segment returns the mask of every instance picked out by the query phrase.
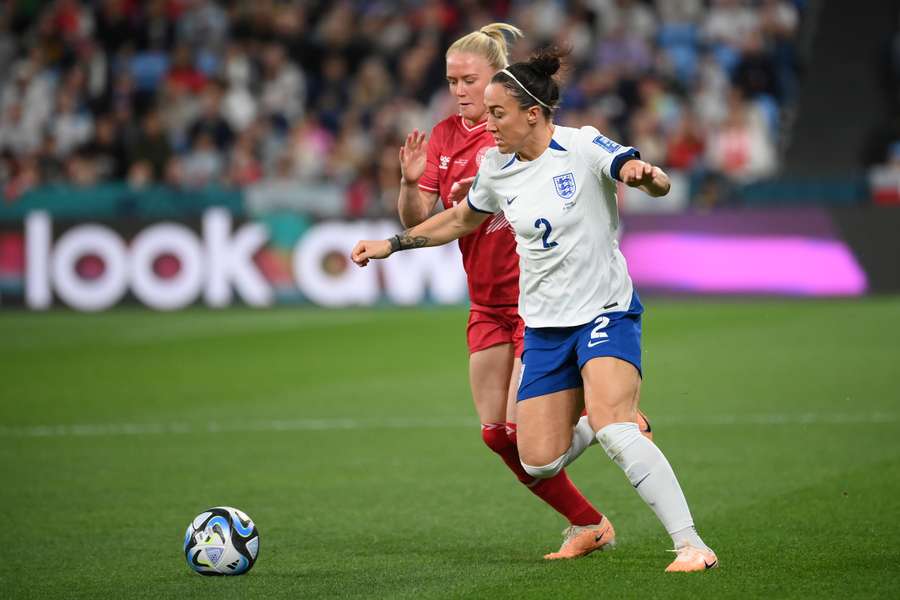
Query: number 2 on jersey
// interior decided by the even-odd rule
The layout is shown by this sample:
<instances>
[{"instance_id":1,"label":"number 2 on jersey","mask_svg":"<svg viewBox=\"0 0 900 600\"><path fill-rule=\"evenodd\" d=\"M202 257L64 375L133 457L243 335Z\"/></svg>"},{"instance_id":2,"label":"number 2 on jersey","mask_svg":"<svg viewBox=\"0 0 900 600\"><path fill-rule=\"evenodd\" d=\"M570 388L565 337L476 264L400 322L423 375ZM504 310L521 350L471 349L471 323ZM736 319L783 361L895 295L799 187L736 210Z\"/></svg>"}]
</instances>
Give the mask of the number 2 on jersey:
<instances>
[{"instance_id":1,"label":"number 2 on jersey","mask_svg":"<svg viewBox=\"0 0 900 600\"><path fill-rule=\"evenodd\" d=\"M548 240L552 230L551 224L546 218L540 218L535 221L534 227L540 229L545 226L546 228L542 236L543 248L547 249L555 247L558 245L556 241L550 242Z\"/></svg>"}]
</instances>

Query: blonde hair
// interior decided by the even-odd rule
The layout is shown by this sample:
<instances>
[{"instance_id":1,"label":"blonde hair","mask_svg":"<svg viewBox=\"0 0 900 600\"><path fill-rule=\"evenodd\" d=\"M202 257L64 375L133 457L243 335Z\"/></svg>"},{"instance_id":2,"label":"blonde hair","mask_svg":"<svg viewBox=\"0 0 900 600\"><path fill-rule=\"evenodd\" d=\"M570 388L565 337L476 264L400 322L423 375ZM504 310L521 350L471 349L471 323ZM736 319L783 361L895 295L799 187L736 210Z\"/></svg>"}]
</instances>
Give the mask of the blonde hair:
<instances>
[{"instance_id":1,"label":"blonde hair","mask_svg":"<svg viewBox=\"0 0 900 600\"><path fill-rule=\"evenodd\" d=\"M491 23L456 40L448 49L446 55L448 56L453 52L460 52L476 54L484 57L492 67L498 70L508 67L508 43L504 32L514 39L524 37L522 31L515 26L504 23Z\"/></svg>"}]
</instances>

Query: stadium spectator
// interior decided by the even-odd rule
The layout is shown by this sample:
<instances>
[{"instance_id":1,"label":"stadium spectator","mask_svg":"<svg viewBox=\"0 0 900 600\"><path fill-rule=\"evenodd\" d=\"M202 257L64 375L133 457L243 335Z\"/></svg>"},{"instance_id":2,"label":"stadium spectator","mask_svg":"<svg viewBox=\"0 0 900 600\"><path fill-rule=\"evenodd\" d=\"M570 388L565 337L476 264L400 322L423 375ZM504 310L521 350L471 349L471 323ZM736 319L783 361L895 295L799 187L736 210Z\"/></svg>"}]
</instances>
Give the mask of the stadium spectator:
<instances>
[{"instance_id":1,"label":"stadium spectator","mask_svg":"<svg viewBox=\"0 0 900 600\"><path fill-rule=\"evenodd\" d=\"M704 135L694 114L686 110L680 117L671 135L669 136L665 163L678 170L692 172L698 167L705 149Z\"/></svg>"},{"instance_id":2,"label":"stadium spectator","mask_svg":"<svg viewBox=\"0 0 900 600\"><path fill-rule=\"evenodd\" d=\"M256 156L253 132L247 129L238 139L231 151L226 172L227 181L230 185L240 187L248 186L261 180L263 176L263 169L261 163Z\"/></svg>"},{"instance_id":3,"label":"stadium spectator","mask_svg":"<svg viewBox=\"0 0 900 600\"><path fill-rule=\"evenodd\" d=\"M296 124L290 133L284 149L285 155L291 162L291 173L294 179L301 181L312 183L324 177L328 171L329 166L328 161L334 142L332 134L321 123L316 115L307 115L303 120Z\"/></svg>"},{"instance_id":4,"label":"stadium spectator","mask_svg":"<svg viewBox=\"0 0 900 600\"><path fill-rule=\"evenodd\" d=\"M653 163L664 163L666 156L666 143L661 131L661 125L657 116L648 108L642 108L632 114L630 125L631 137L636 147L640 147L642 157Z\"/></svg>"},{"instance_id":5,"label":"stadium spectator","mask_svg":"<svg viewBox=\"0 0 900 600\"><path fill-rule=\"evenodd\" d=\"M73 94L64 90L58 95L57 107L50 125L51 130L56 142L56 150L60 156L67 156L79 146L88 142L93 132L93 119L89 112L78 106L78 100Z\"/></svg>"},{"instance_id":6,"label":"stadium spectator","mask_svg":"<svg viewBox=\"0 0 900 600\"><path fill-rule=\"evenodd\" d=\"M266 45L262 53L263 79L260 101L263 114L276 120L279 126L285 129L289 128L291 123L302 116L304 111L305 89L306 85L304 76L300 68L288 61L284 47L276 42Z\"/></svg>"},{"instance_id":7,"label":"stadium spectator","mask_svg":"<svg viewBox=\"0 0 900 600\"><path fill-rule=\"evenodd\" d=\"M121 0L102 0L95 11L95 39L103 48L106 54L114 54L133 38L136 33L132 27L133 19L129 19L125 2Z\"/></svg>"},{"instance_id":8,"label":"stadium spectator","mask_svg":"<svg viewBox=\"0 0 900 600\"><path fill-rule=\"evenodd\" d=\"M36 57L31 56L17 63L13 70L13 78L4 85L0 106L3 112L0 116L0 148L7 149L16 154L24 154L35 151L41 144L44 130L53 110L53 102L55 85L50 76L42 71Z\"/></svg>"},{"instance_id":9,"label":"stadium spectator","mask_svg":"<svg viewBox=\"0 0 900 600\"><path fill-rule=\"evenodd\" d=\"M172 64L168 71L166 78L167 83L183 88L194 94L200 94L204 89L207 82L207 78L200 70L195 67L193 54L189 46L183 43L177 46L173 53Z\"/></svg>"},{"instance_id":10,"label":"stadium spectator","mask_svg":"<svg viewBox=\"0 0 900 600\"><path fill-rule=\"evenodd\" d=\"M611 70L617 74L620 78L627 79L637 74L647 72L653 63L653 56L650 46L644 38L621 25L608 31L597 46L596 61L599 67Z\"/></svg>"},{"instance_id":11,"label":"stadium spectator","mask_svg":"<svg viewBox=\"0 0 900 600\"><path fill-rule=\"evenodd\" d=\"M741 0L713 0L702 27L704 35L707 41L718 46L724 55L736 56L735 52L745 38L759 27L759 16L748 3Z\"/></svg>"},{"instance_id":12,"label":"stadium spectator","mask_svg":"<svg viewBox=\"0 0 900 600\"><path fill-rule=\"evenodd\" d=\"M0 16L0 73L8 73L18 51L18 41L10 29L9 18L9 14L4 11Z\"/></svg>"},{"instance_id":13,"label":"stadium spectator","mask_svg":"<svg viewBox=\"0 0 900 600\"><path fill-rule=\"evenodd\" d=\"M173 154L173 149L163 129L160 114L153 110L143 118L141 131L128 151L130 164L146 161L152 169L153 177L156 181L162 179L166 166Z\"/></svg>"},{"instance_id":14,"label":"stadium spectator","mask_svg":"<svg viewBox=\"0 0 900 600\"><path fill-rule=\"evenodd\" d=\"M770 138L764 116L755 106L746 101L739 89L733 88L729 94L727 115L721 125L711 133L707 142L707 157L710 168L737 182L747 182L770 175L775 169L774 147Z\"/></svg>"},{"instance_id":15,"label":"stadium spectator","mask_svg":"<svg viewBox=\"0 0 900 600\"><path fill-rule=\"evenodd\" d=\"M150 48L172 48L176 42L175 31L175 25L168 9L166 0L150 0L146 5L143 18L136 20L137 27L133 37L137 42L138 47L143 49Z\"/></svg>"},{"instance_id":16,"label":"stadium spectator","mask_svg":"<svg viewBox=\"0 0 900 600\"><path fill-rule=\"evenodd\" d=\"M240 132L250 126L258 113L258 102L251 90L255 75L253 64L242 46L238 44L230 44L227 49L223 62L222 73L227 89L222 100L222 115L228 123L232 130Z\"/></svg>"},{"instance_id":17,"label":"stadium spectator","mask_svg":"<svg viewBox=\"0 0 900 600\"><path fill-rule=\"evenodd\" d=\"M216 49L221 48L227 38L228 32L228 17L224 9L212 0L184 0L180 3L185 9L179 16L177 20L177 32L179 39L210 48Z\"/></svg>"},{"instance_id":18,"label":"stadium spectator","mask_svg":"<svg viewBox=\"0 0 900 600\"><path fill-rule=\"evenodd\" d=\"M7 202L12 202L19 198L23 194L39 184L40 180L39 166L33 155L25 155L16 160L11 160L8 177L4 182L3 188L4 196Z\"/></svg>"},{"instance_id":19,"label":"stadium spectator","mask_svg":"<svg viewBox=\"0 0 900 600\"><path fill-rule=\"evenodd\" d=\"M872 193L872 198L876 203L886 205L900 205L900 139L890 145L887 152L887 158L884 163L873 166L869 172L869 182Z\"/></svg>"},{"instance_id":20,"label":"stadium spectator","mask_svg":"<svg viewBox=\"0 0 900 600\"><path fill-rule=\"evenodd\" d=\"M598 20L601 27L601 36L605 36L617 31L627 31L642 38L649 43L657 33L657 18L652 9L646 4L632 0L592 0L591 4L596 12L603 16Z\"/></svg>"},{"instance_id":21,"label":"stadium spectator","mask_svg":"<svg viewBox=\"0 0 900 600\"><path fill-rule=\"evenodd\" d=\"M125 144L115 126L115 122L111 114L103 114L96 120L94 138L79 148L83 155L94 161L98 179L104 180L123 180L126 174L124 161L126 152Z\"/></svg>"},{"instance_id":22,"label":"stadium spectator","mask_svg":"<svg viewBox=\"0 0 900 600\"><path fill-rule=\"evenodd\" d=\"M81 152L73 152L66 161L65 167L67 178L74 186L85 187L96 185L99 180L99 174L95 162L88 156Z\"/></svg>"},{"instance_id":23,"label":"stadium spectator","mask_svg":"<svg viewBox=\"0 0 900 600\"><path fill-rule=\"evenodd\" d=\"M764 94L773 97L781 96L778 89L776 68L772 57L767 53L764 40L761 32L757 30L747 35L742 44L742 54L734 69L733 81L747 97L755 97Z\"/></svg>"},{"instance_id":24,"label":"stadium spectator","mask_svg":"<svg viewBox=\"0 0 900 600\"><path fill-rule=\"evenodd\" d=\"M184 157L182 167L182 182L187 187L203 187L217 180L224 172L223 158L211 133L202 130L195 138L190 152Z\"/></svg>"},{"instance_id":25,"label":"stadium spectator","mask_svg":"<svg viewBox=\"0 0 900 600\"><path fill-rule=\"evenodd\" d=\"M25 155L37 149L41 142L40 128L32 121L28 120L22 104L17 101L7 105L0 117L0 149L9 151L15 155Z\"/></svg>"},{"instance_id":26,"label":"stadium spectator","mask_svg":"<svg viewBox=\"0 0 900 600\"><path fill-rule=\"evenodd\" d=\"M192 145L201 134L206 134L212 139L219 151L224 151L232 144L234 133L227 120L223 117L221 105L222 99L222 88L216 83L211 83L201 96L200 113L196 120L189 126L189 139Z\"/></svg>"},{"instance_id":27,"label":"stadium spectator","mask_svg":"<svg viewBox=\"0 0 900 600\"><path fill-rule=\"evenodd\" d=\"M52 133L48 133L44 138L40 148L34 156L37 164L38 181L42 184L56 184L65 183L67 175L66 166L60 157L60 153L57 151L56 140Z\"/></svg>"},{"instance_id":28,"label":"stadium spectator","mask_svg":"<svg viewBox=\"0 0 900 600\"><path fill-rule=\"evenodd\" d=\"M319 117L323 125L331 132L336 132L340 127L341 120L349 102L347 79L348 67L346 60L340 54L332 54L326 57L322 65L322 72L320 80L314 89L314 96L311 103L314 111Z\"/></svg>"},{"instance_id":29,"label":"stadium spectator","mask_svg":"<svg viewBox=\"0 0 900 600\"><path fill-rule=\"evenodd\" d=\"M127 181L130 188L137 190L146 187L154 182L154 178L152 165L147 160L140 160L132 164L127 175Z\"/></svg>"}]
</instances>

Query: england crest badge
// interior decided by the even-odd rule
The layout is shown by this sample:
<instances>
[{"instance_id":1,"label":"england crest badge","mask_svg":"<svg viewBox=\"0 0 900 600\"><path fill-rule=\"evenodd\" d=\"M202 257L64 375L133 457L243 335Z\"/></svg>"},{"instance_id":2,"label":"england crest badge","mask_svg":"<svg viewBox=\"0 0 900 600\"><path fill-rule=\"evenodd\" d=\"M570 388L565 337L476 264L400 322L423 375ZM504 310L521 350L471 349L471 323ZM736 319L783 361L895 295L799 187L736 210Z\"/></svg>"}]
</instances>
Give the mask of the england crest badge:
<instances>
[{"instance_id":1,"label":"england crest badge","mask_svg":"<svg viewBox=\"0 0 900 600\"><path fill-rule=\"evenodd\" d=\"M570 172L553 178L557 194L564 199L569 199L574 196L576 189L574 174Z\"/></svg>"}]
</instances>

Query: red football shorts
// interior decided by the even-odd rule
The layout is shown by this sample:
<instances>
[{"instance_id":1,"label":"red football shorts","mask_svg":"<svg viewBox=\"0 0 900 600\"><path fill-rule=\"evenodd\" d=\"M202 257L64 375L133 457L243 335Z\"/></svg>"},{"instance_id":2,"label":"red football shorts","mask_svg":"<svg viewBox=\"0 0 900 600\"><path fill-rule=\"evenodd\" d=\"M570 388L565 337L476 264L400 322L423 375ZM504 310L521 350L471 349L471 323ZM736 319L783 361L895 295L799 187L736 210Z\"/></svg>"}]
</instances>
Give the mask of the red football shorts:
<instances>
[{"instance_id":1,"label":"red football shorts","mask_svg":"<svg viewBox=\"0 0 900 600\"><path fill-rule=\"evenodd\" d=\"M467 341L470 354L501 344L513 344L515 357L521 357L523 350L524 322L519 315L517 306L492 307L472 304L467 327Z\"/></svg>"}]
</instances>

